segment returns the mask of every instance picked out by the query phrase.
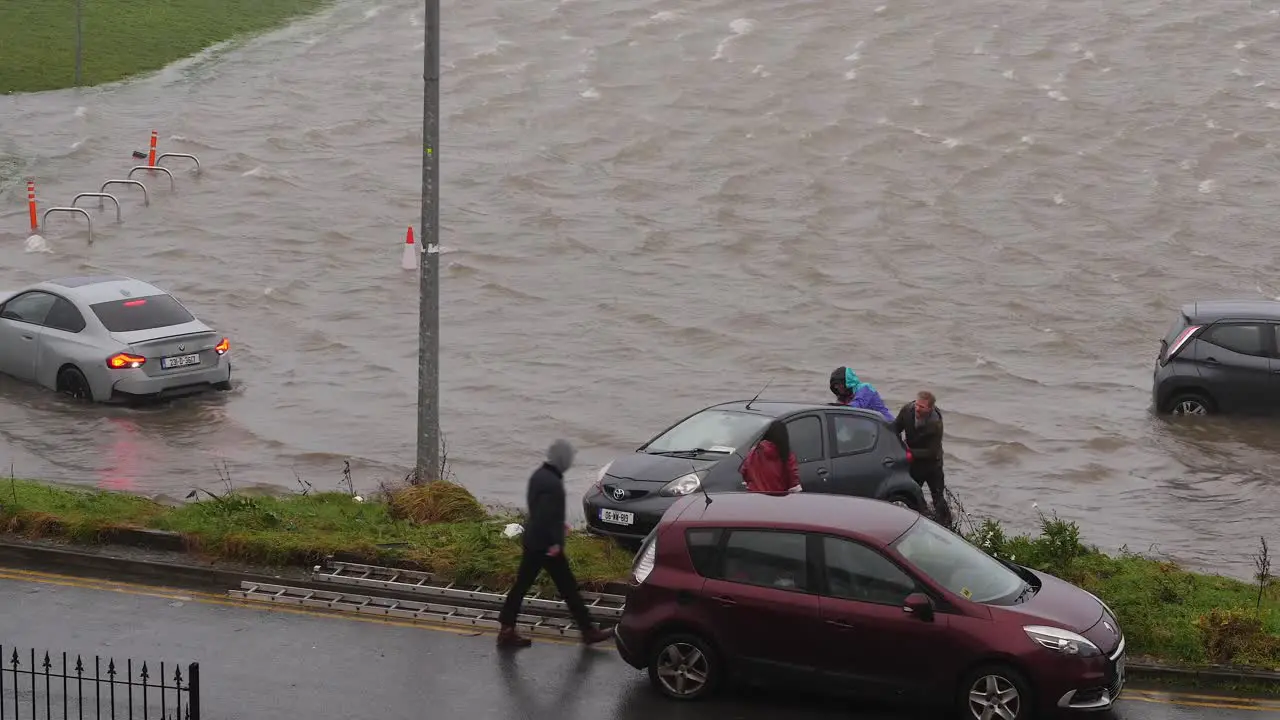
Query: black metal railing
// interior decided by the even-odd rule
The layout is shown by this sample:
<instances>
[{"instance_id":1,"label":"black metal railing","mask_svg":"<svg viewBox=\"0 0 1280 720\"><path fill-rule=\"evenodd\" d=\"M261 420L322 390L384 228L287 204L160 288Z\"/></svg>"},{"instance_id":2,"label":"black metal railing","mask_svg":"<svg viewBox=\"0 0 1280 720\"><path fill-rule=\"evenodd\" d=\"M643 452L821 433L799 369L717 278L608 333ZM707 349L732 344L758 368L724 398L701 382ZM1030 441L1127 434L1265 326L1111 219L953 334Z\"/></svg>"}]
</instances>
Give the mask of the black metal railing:
<instances>
[{"instance_id":1,"label":"black metal railing","mask_svg":"<svg viewBox=\"0 0 1280 720\"><path fill-rule=\"evenodd\" d=\"M0 646L0 720L20 720L24 718L52 720L200 720L199 663L191 663L186 666L186 677L180 664L135 665L134 660L126 659L122 668L113 658L94 656L91 664L78 654L72 660L64 651L59 657L46 651L41 655L34 649L20 653L18 649Z\"/></svg>"}]
</instances>

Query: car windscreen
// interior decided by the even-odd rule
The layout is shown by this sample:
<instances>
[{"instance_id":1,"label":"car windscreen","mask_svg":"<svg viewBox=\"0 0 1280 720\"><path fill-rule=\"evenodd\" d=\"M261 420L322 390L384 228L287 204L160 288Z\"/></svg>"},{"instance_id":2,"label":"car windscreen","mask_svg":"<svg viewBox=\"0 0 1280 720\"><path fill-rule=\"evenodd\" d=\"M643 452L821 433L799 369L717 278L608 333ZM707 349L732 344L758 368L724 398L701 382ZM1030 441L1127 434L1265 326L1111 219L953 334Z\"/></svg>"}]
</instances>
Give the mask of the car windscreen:
<instances>
[{"instance_id":1,"label":"car windscreen","mask_svg":"<svg viewBox=\"0 0 1280 720\"><path fill-rule=\"evenodd\" d=\"M653 454L689 451L699 449L725 453L735 452L746 445L771 422L773 418L757 414L716 409L708 409L693 415L653 440L644 448L645 452Z\"/></svg>"},{"instance_id":2,"label":"car windscreen","mask_svg":"<svg viewBox=\"0 0 1280 720\"><path fill-rule=\"evenodd\" d=\"M950 591L978 603L995 604L1009 604L1019 595L1026 584L1022 578L1000 562L959 536L922 517L892 545L902 556L922 572Z\"/></svg>"},{"instance_id":3,"label":"car windscreen","mask_svg":"<svg viewBox=\"0 0 1280 720\"><path fill-rule=\"evenodd\" d=\"M157 295L99 303L89 306L109 332L120 333L147 330L183 324L194 321L193 316L179 303L167 294Z\"/></svg>"}]
</instances>

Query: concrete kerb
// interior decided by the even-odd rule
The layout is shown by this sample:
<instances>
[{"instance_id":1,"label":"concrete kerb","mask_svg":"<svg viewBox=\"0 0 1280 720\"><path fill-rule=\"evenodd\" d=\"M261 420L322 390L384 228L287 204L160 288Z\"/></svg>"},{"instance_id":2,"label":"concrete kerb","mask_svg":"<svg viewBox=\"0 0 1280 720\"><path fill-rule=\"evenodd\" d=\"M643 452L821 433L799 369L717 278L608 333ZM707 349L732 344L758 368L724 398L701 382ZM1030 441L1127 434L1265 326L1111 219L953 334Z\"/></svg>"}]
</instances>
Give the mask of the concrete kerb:
<instances>
[{"instance_id":1,"label":"concrete kerb","mask_svg":"<svg viewBox=\"0 0 1280 720\"><path fill-rule=\"evenodd\" d=\"M332 585L311 580L309 568L264 568L259 572L183 562L168 557L157 560L120 557L107 545L83 549L72 549L11 537L0 541L0 567L173 588L218 592L239 587L242 582L268 584L284 582L290 586L321 590L332 590ZM1148 662L1129 662L1125 668L1130 681L1154 681L1166 684L1194 686L1213 685L1246 685L1280 692L1280 672L1225 666L1172 666ZM115 531L110 539L118 546L130 546L168 555L181 555L189 550L183 537L176 533L139 529ZM339 553L330 559L341 562L368 562L367 558ZM626 594L626 585L610 584L604 592ZM387 597L400 597L399 593L379 592ZM402 562L404 569L423 569ZM404 599L415 599L405 594Z\"/></svg>"}]
</instances>

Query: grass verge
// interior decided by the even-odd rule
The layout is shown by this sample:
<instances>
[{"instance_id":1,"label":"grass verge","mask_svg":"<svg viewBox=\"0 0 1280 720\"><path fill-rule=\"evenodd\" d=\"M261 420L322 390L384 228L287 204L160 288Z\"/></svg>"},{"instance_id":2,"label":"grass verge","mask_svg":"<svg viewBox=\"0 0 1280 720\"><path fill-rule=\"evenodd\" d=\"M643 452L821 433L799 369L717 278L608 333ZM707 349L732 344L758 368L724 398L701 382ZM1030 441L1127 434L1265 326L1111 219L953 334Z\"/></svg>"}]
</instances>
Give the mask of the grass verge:
<instances>
[{"instance_id":1,"label":"grass verge","mask_svg":"<svg viewBox=\"0 0 1280 720\"><path fill-rule=\"evenodd\" d=\"M992 555L1060 577L1092 592L1107 603L1117 615L1126 634L1130 657L1136 661L1144 657L1172 665L1232 665L1280 671L1280 586L1271 575L1269 547L1263 539L1254 562L1258 569L1257 582L1251 583L1220 576L1189 572L1165 559L1147 556L1124 549L1112 556L1082 542L1077 524L1041 514L1039 535L1008 535L998 521L987 519L965 533L969 540Z\"/></svg>"},{"instance_id":2,"label":"grass verge","mask_svg":"<svg viewBox=\"0 0 1280 720\"><path fill-rule=\"evenodd\" d=\"M520 542L502 535L505 525L520 518L487 510L462 486L449 482L386 489L367 501L348 493L305 493L286 496L253 496L227 491L173 507L128 494L60 488L28 480L0 481L0 530L31 537L57 537L85 543L99 542L108 531L123 528L148 528L181 533L195 552L220 559L272 565L313 565L340 551L371 563L408 562L463 582L501 588L511 584L520 554ZM1252 584L1231 578L1187 572L1171 562L1126 551L1111 556L1083 543L1076 524L1042 515L1039 535L1013 537L994 519L966 525L968 539L991 554L1058 576L1093 592L1112 607L1125 628L1131 656L1176 665L1214 664L1257 667L1280 671L1280 586L1270 576L1270 553L1263 542L1256 560L1260 582ZM568 539L568 554L579 581L592 589L627 577L633 555L611 542L574 532ZM541 589L550 589L549 579L541 577Z\"/></svg>"},{"instance_id":3,"label":"grass verge","mask_svg":"<svg viewBox=\"0 0 1280 720\"><path fill-rule=\"evenodd\" d=\"M209 493L200 501L171 506L128 494L62 488L24 480L0 481L0 530L32 538L53 537L91 544L99 541L107 531L123 528L147 528L181 533L193 551L210 557L266 565L315 565L338 551L372 563L407 562L462 582L503 589L513 581L521 550L520 541L502 535L507 522L521 522L516 515L491 514L462 487L450 481L388 489L378 497L360 501L348 493L312 493L282 496L252 496L230 492L220 495ZM632 554L612 543L577 533L569 535L566 551L578 582L592 589L623 577L630 570ZM553 587L545 575L539 579L543 590Z\"/></svg>"},{"instance_id":4,"label":"grass verge","mask_svg":"<svg viewBox=\"0 0 1280 720\"><path fill-rule=\"evenodd\" d=\"M163 2L140 2L136 0L83 0L82 38L84 86L98 85L157 70L232 37L263 31L325 6L330 0L167 0ZM77 0L0 0L0 94L39 91L73 87L75 83Z\"/></svg>"}]
</instances>

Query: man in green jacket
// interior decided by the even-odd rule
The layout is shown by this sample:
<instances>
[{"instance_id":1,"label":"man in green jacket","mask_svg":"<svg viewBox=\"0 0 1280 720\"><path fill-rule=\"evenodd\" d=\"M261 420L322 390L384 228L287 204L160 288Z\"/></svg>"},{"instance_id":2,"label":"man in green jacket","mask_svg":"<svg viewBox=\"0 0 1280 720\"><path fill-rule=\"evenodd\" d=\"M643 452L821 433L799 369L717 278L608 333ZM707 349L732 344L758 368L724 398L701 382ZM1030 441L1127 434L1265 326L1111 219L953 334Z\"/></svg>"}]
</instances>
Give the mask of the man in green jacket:
<instances>
[{"instance_id":1,"label":"man in green jacket","mask_svg":"<svg viewBox=\"0 0 1280 720\"><path fill-rule=\"evenodd\" d=\"M942 443L944 428L942 415L936 404L936 397L929 390L921 390L914 401L903 406L894 420L895 431L904 436L904 440L912 455L910 470L911 477L923 488L927 483L932 499L934 520L947 527L952 527L953 517L946 498Z\"/></svg>"}]
</instances>

